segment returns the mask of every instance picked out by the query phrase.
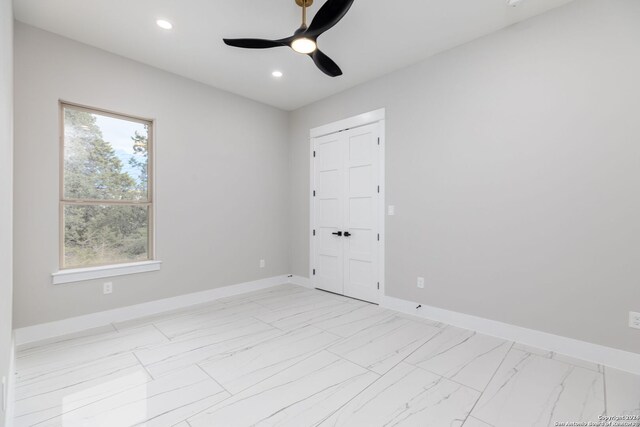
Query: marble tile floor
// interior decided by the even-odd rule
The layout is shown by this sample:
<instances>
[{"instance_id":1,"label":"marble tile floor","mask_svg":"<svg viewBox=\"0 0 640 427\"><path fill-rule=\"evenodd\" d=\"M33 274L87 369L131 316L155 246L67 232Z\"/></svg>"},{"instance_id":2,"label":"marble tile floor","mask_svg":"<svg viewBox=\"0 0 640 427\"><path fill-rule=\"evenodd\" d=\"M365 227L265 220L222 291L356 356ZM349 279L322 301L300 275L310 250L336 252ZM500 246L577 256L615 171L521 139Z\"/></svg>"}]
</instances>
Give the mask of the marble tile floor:
<instances>
[{"instance_id":1,"label":"marble tile floor","mask_svg":"<svg viewBox=\"0 0 640 427\"><path fill-rule=\"evenodd\" d=\"M362 427L391 426L479 427L554 426L558 422L598 421L598 416L638 416L640 427L640 377L599 365L396 312L348 298L289 284L20 347L16 356L15 426L88 427L152 426L157 427L333 426Z\"/></svg>"}]
</instances>

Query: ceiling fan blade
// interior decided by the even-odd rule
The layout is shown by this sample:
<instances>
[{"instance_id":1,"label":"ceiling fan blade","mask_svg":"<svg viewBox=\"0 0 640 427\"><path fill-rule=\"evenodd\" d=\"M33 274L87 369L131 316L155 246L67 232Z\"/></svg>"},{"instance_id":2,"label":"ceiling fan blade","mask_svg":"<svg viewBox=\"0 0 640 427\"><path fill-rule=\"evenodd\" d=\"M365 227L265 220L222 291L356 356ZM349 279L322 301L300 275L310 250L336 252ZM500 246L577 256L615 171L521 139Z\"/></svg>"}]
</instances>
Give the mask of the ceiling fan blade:
<instances>
[{"instance_id":1,"label":"ceiling fan blade","mask_svg":"<svg viewBox=\"0 0 640 427\"><path fill-rule=\"evenodd\" d=\"M247 38L243 39L223 39L224 43L230 46L241 48L258 49L274 48L275 47L288 46L281 40L276 40L256 39Z\"/></svg>"},{"instance_id":2,"label":"ceiling fan blade","mask_svg":"<svg viewBox=\"0 0 640 427\"><path fill-rule=\"evenodd\" d=\"M327 0L327 1L316 14L311 24L305 34L313 37L317 37L337 24L346 14L352 5L354 0Z\"/></svg>"},{"instance_id":3,"label":"ceiling fan blade","mask_svg":"<svg viewBox=\"0 0 640 427\"><path fill-rule=\"evenodd\" d=\"M338 65L330 58L325 54L319 50L315 50L314 52L309 55L313 60L317 67L326 74L332 77L336 77L342 75L342 71Z\"/></svg>"}]
</instances>

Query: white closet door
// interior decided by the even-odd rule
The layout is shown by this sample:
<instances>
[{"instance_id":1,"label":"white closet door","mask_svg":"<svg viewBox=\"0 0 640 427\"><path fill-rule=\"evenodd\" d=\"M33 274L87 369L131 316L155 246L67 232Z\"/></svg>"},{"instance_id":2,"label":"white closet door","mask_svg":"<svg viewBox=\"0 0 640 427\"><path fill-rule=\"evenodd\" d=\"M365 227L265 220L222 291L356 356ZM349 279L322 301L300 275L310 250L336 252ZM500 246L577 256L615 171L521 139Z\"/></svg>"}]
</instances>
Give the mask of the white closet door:
<instances>
[{"instance_id":1,"label":"white closet door","mask_svg":"<svg viewBox=\"0 0 640 427\"><path fill-rule=\"evenodd\" d=\"M341 132L342 154L344 168L343 179L343 187L344 207L342 221L343 226L342 230L346 235L343 240L344 295L372 302L379 303L378 278L378 246L379 242L378 211L379 182L378 177L379 172L378 123Z\"/></svg>"},{"instance_id":2,"label":"white closet door","mask_svg":"<svg viewBox=\"0 0 640 427\"><path fill-rule=\"evenodd\" d=\"M343 242L344 237L336 235L341 234L344 211L344 196L343 192L344 172L343 157L344 137L338 133L314 139L314 148L316 155L314 159L315 168L314 177L315 188L314 207L315 225L314 248L314 284L320 289L343 294L344 263Z\"/></svg>"}]
</instances>

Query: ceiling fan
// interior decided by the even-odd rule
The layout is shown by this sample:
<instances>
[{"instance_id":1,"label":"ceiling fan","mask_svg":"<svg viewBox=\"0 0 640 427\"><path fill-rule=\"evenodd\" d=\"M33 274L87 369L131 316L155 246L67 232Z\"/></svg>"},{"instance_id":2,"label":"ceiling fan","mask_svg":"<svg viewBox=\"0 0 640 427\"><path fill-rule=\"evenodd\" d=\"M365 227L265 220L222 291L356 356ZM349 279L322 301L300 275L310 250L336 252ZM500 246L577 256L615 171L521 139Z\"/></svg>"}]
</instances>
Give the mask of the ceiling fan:
<instances>
[{"instance_id":1,"label":"ceiling fan","mask_svg":"<svg viewBox=\"0 0 640 427\"><path fill-rule=\"evenodd\" d=\"M307 8L313 4L313 0L295 0L297 5L302 8L302 25L296 30L292 36L277 40L255 39L248 38L240 39L223 39L227 45L240 48L261 49L280 47L290 47L296 52L310 56L318 68L326 74L332 77L336 77L343 74L339 66L331 59L317 48L317 38L322 34L334 26L343 18L350 8L354 0L327 0L317 13L309 26L307 26Z\"/></svg>"}]
</instances>

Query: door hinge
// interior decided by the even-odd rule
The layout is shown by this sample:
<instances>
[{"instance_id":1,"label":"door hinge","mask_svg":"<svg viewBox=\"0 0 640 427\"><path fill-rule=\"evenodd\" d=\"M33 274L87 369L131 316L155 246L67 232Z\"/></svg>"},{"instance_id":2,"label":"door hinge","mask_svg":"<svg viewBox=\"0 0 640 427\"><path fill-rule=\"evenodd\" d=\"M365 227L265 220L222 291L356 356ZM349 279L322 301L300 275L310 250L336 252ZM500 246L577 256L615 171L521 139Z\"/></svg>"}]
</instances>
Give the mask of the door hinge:
<instances>
[{"instance_id":1,"label":"door hinge","mask_svg":"<svg viewBox=\"0 0 640 427\"><path fill-rule=\"evenodd\" d=\"M377 144L380 145L380 139L378 136L377 140Z\"/></svg>"},{"instance_id":2,"label":"door hinge","mask_svg":"<svg viewBox=\"0 0 640 427\"><path fill-rule=\"evenodd\" d=\"M377 234L377 240L380 241L380 234Z\"/></svg>"},{"instance_id":3,"label":"door hinge","mask_svg":"<svg viewBox=\"0 0 640 427\"><path fill-rule=\"evenodd\" d=\"M378 184L377 188L377 192L380 193L380 187Z\"/></svg>"},{"instance_id":4,"label":"door hinge","mask_svg":"<svg viewBox=\"0 0 640 427\"><path fill-rule=\"evenodd\" d=\"M316 155L316 151L313 151L313 156L315 159Z\"/></svg>"},{"instance_id":5,"label":"door hinge","mask_svg":"<svg viewBox=\"0 0 640 427\"><path fill-rule=\"evenodd\" d=\"M380 284L381 283L377 282L377 287L378 291L380 288Z\"/></svg>"},{"instance_id":6,"label":"door hinge","mask_svg":"<svg viewBox=\"0 0 640 427\"><path fill-rule=\"evenodd\" d=\"M317 235L316 234L316 230L313 230L313 236Z\"/></svg>"},{"instance_id":7,"label":"door hinge","mask_svg":"<svg viewBox=\"0 0 640 427\"><path fill-rule=\"evenodd\" d=\"M316 192L314 189L313 193L313 197L316 197Z\"/></svg>"},{"instance_id":8,"label":"door hinge","mask_svg":"<svg viewBox=\"0 0 640 427\"><path fill-rule=\"evenodd\" d=\"M317 270L313 269L313 275L316 275L316 271Z\"/></svg>"}]
</instances>

